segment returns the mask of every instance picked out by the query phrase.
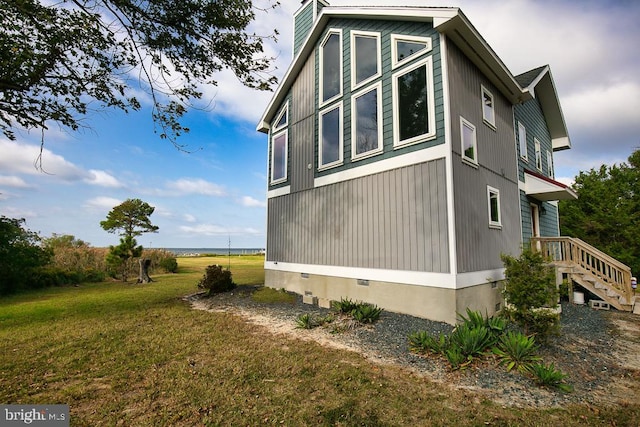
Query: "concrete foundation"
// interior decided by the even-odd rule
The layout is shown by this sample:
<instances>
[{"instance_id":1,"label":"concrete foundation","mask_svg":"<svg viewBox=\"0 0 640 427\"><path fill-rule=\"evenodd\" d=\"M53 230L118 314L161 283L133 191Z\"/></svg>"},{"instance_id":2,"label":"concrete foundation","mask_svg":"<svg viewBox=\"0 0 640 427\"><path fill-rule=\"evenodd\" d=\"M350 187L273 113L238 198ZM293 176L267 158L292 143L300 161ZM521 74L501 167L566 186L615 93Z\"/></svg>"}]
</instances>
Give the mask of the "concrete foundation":
<instances>
[{"instance_id":1,"label":"concrete foundation","mask_svg":"<svg viewBox=\"0 0 640 427\"><path fill-rule=\"evenodd\" d=\"M375 304L388 311L412 315L417 317L454 324L457 322L458 313L465 314L467 308L479 311L490 316L501 310L504 304L501 293L502 283L489 283L458 289L448 289L431 286L420 286L388 282L366 281L347 278L279 271L265 269L265 285L277 289L283 288L304 296L308 299L312 296L323 302L323 306L327 306L329 301L338 301L343 298Z\"/></svg>"}]
</instances>

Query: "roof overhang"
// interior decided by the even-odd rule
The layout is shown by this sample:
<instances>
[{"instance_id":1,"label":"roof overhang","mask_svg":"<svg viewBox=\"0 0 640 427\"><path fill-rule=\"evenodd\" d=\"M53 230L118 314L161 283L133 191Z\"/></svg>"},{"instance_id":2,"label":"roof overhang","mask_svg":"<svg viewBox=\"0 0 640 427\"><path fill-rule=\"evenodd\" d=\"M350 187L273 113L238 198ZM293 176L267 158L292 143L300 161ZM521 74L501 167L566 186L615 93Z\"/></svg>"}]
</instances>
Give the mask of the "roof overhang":
<instances>
[{"instance_id":1,"label":"roof overhang","mask_svg":"<svg viewBox=\"0 0 640 427\"><path fill-rule=\"evenodd\" d=\"M566 185L545 176L529 170L525 170L524 177L524 190L526 195L540 201L572 200L579 198L575 192L575 191Z\"/></svg>"},{"instance_id":2,"label":"roof overhang","mask_svg":"<svg viewBox=\"0 0 640 427\"><path fill-rule=\"evenodd\" d=\"M560 104L558 96L550 69L546 65L537 78L533 80L525 90L538 100L546 120L552 143L552 147L554 151L558 151L572 148L563 113Z\"/></svg>"}]
</instances>

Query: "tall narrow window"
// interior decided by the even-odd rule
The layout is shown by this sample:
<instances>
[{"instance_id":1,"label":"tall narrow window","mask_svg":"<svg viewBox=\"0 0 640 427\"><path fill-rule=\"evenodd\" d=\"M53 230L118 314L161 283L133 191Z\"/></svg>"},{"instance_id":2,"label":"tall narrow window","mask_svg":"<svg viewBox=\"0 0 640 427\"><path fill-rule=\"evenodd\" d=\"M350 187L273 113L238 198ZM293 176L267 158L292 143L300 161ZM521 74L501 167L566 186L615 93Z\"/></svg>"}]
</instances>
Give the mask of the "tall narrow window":
<instances>
[{"instance_id":1,"label":"tall narrow window","mask_svg":"<svg viewBox=\"0 0 640 427\"><path fill-rule=\"evenodd\" d=\"M522 123L518 122L518 138L520 155L523 159L527 160L528 159L527 152L526 129Z\"/></svg>"},{"instance_id":2,"label":"tall narrow window","mask_svg":"<svg viewBox=\"0 0 640 427\"><path fill-rule=\"evenodd\" d=\"M553 161L552 153L551 151L547 151L547 166L548 176L552 178L554 178L554 174Z\"/></svg>"},{"instance_id":3,"label":"tall narrow window","mask_svg":"<svg viewBox=\"0 0 640 427\"><path fill-rule=\"evenodd\" d=\"M483 86L481 86L482 106L483 118L484 122L491 126L491 127L495 128L495 117L494 98L492 94Z\"/></svg>"},{"instance_id":4,"label":"tall narrow window","mask_svg":"<svg viewBox=\"0 0 640 427\"><path fill-rule=\"evenodd\" d=\"M381 90L381 84L377 84L372 88L353 96L351 104L352 108L352 156L354 159L382 151L382 135L381 102L380 96Z\"/></svg>"},{"instance_id":5,"label":"tall narrow window","mask_svg":"<svg viewBox=\"0 0 640 427\"><path fill-rule=\"evenodd\" d=\"M435 119L433 89L432 64L431 57L411 67L402 70L393 75L392 84L394 106L393 110L394 126L394 146L400 146L420 142L435 137Z\"/></svg>"},{"instance_id":6,"label":"tall narrow window","mask_svg":"<svg viewBox=\"0 0 640 427\"><path fill-rule=\"evenodd\" d=\"M320 137L319 146L319 169L331 167L342 163L343 159L343 135L342 102L335 106L320 113L319 126L319 133Z\"/></svg>"},{"instance_id":7,"label":"tall narrow window","mask_svg":"<svg viewBox=\"0 0 640 427\"><path fill-rule=\"evenodd\" d=\"M320 77L320 85L321 103L325 103L341 95L342 91L342 39L340 30L331 30L323 40L320 46L320 66L321 70Z\"/></svg>"},{"instance_id":8,"label":"tall narrow window","mask_svg":"<svg viewBox=\"0 0 640 427\"><path fill-rule=\"evenodd\" d=\"M286 181L287 177L288 138L288 134L287 129L274 135L272 139L271 164L271 183L275 184Z\"/></svg>"},{"instance_id":9,"label":"tall narrow window","mask_svg":"<svg viewBox=\"0 0 640 427\"><path fill-rule=\"evenodd\" d=\"M351 58L352 88L356 88L365 84L380 75L380 34L368 32L354 32L351 33Z\"/></svg>"},{"instance_id":10,"label":"tall narrow window","mask_svg":"<svg viewBox=\"0 0 640 427\"><path fill-rule=\"evenodd\" d=\"M540 142L536 139L534 137L535 156L536 168L540 171L542 171L542 161L541 146Z\"/></svg>"},{"instance_id":11,"label":"tall narrow window","mask_svg":"<svg viewBox=\"0 0 640 427\"><path fill-rule=\"evenodd\" d=\"M477 145L476 130L475 126L460 116L461 149L463 160L477 165Z\"/></svg>"},{"instance_id":12,"label":"tall narrow window","mask_svg":"<svg viewBox=\"0 0 640 427\"><path fill-rule=\"evenodd\" d=\"M391 36L392 52L392 64L393 68L399 67L409 62L432 49L432 45L431 38L425 37L419 37L404 35L394 35Z\"/></svg>"},{"instance_id":13,"label":"tall narrow window","mask_svg":"<svg viewBox=\"0 0 640 427\"><path fill-rule=\"evenodd\" d=\"M497 228L501 227L500 199L499 192L497 189L487 186L488 204L489 226L493 228Z\"/></svg>"}]
</instances>

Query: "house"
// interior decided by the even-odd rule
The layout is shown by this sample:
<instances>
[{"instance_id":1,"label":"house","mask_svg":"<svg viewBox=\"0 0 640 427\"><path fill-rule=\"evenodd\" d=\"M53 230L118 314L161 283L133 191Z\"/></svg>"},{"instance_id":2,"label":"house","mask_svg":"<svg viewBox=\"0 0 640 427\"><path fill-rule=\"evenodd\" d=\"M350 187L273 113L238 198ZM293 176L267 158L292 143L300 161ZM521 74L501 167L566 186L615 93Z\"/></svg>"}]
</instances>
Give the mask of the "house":
<instances>
[{"instance_id":1,"label":"house","mask_svg":"<svg viewBox=\"0 0 640 427\"><path fill-rule=\"evenodd\" d=\"M503 306L500 281L505 277L500 254L518 255L533 237L559 235L557 200L575 197L573 190L554 180L553 153L571 146L551 72L547 65L514 77L459 8L405 7L333 7L323 0L306 0L294 16L294 58L257 127L269 135L268 175L267 244L265 264L266 285L293 291L324 303L345 298L373 303L388 310L451 323L467 308L493 314Z\"/></svg>"}]
</instances>

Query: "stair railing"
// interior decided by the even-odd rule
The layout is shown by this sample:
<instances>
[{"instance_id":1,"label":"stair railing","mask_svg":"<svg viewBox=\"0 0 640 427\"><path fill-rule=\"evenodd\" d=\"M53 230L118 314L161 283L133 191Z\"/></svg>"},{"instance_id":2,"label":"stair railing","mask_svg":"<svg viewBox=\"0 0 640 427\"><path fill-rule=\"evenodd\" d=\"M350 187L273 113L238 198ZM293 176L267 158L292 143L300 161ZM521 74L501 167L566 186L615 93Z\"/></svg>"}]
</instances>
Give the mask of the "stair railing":
<instances>
[{"instance_id":1,"label":"stair railing","mask_svg":"<svg viewBox=\"0 0 640 427\"><path fill-rule=\"evenodd\" d=\"M535 237L530 240L532 250L541 252L545 258L555 262L564 262L581 268L608 286L619 295L624 297L629 305L633 294L631 283L632 272L629 267L578 238L562 237Z\"/></svg>"}]
</instances>

